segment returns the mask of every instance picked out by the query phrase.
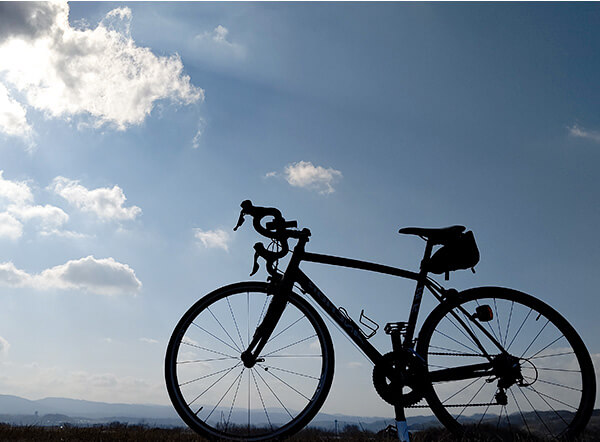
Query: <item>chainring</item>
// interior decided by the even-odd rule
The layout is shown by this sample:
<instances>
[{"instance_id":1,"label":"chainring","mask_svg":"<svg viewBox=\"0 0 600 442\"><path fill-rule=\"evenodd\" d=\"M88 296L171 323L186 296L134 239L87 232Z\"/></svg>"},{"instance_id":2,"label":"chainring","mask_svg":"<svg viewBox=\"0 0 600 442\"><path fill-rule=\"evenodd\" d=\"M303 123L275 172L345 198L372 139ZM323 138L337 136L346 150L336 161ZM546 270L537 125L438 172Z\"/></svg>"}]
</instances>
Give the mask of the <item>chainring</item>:
<instances>
[{"instance_id":1,"label":"chainring","mask_svg":"<svg viewBox=\"0 0 600 442\"><path fill-rule=\"evenodd\" d=\"M401 350L400 354L392 352L384 354L382 360L374 366L372 376L374 388L383 400L393 405L400 405L406 407L416 404L424 397L424 388L426 367L423 361L410 350ZM387 377L386 373L397 371L400 367L399 381L403 386L402 395L400 399L399 391L396 387L398 382ZM407 387L410 391L406 392Z\"/></svg>"}]
</instances>

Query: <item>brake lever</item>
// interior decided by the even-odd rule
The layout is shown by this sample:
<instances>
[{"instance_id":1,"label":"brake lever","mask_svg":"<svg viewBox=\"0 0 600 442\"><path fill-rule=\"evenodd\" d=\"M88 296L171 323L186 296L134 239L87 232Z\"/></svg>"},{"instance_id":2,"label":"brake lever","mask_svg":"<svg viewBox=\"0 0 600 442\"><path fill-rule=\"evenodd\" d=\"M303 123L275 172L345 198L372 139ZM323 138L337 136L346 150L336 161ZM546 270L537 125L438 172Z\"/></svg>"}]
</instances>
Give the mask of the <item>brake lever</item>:
<instances>
[{"instance_id":1,"label":"brake lever","mask_svg":"<svg viewBox=\"0 0 600 442\"><path fill-rule=\"evenodd\" d=\"M251 272L250 276L253 276L259 269L259 264L258 259L259 257L263 257L267 260L266 254L266 250L263 244L259 242L257 242L253 247L255 250L253 266L252 272ZM267 261L267 265L269 264L268 261Z\"/></svg>"},{"instance_id":2,"label":"brake lever","mask_svg":"<svg viewBox=\"0 0 600 442\"><path fill-rule=\"evenodd\" d=\"M254 255L254 259L252 271L249 276L252 276L256 274L259 269L259 261L258 263L259 254L257 250Z\"/></svg>"},{"instance_id":3,"label":"brake lever","mask_svg":"<svg viewBox=\"0 0 600 442\"><path fill-rule=\"evenodd\" d=\"M244 223L245 219L245 214L244 210L242 210L238 219L238 221L236 225L233 229L233 231L237 231L238 228Z\"/></svg>"}]
</instances>

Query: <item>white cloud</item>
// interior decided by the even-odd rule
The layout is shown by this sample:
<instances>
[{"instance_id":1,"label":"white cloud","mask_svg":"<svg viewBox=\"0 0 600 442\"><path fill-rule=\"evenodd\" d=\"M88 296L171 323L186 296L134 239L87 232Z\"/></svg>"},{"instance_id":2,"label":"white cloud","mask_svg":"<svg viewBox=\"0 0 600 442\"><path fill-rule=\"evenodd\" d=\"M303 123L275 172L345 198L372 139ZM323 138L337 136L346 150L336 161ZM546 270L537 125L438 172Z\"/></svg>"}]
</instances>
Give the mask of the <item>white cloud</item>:
<instances>
[{"instance_id":1,"label":"white cloud","mask_svg":"<svg viewBox=\"0 0 600 442\"><path fill-rule=\"evenodd\" d=\"M206 248L220 248L228 252L228 245L230 241L230 237L229 233L221 229L211 230L204 231L204 230L197 228L194 233L195 238L199 239Z\"/></svg>"},{"instance_id":2,"label":"white cloud","mask_svg":"<svg viewBox=\"0 0 600 442\"><path fill-rule=\"evenodd\" d=\"M7 354L10 348L10 344L6 339L1 336L0 337L0 354L5 355Z\"/></svg>"},{"instance_id":3,"label":"white cloud","mask_svg":"<svg viewBox=\"0 0 600 442\"><path fill-rule=\"evenodd\" d=\"M49 188L75 206L83 211L95 213L100 218L106 220L134 220L142 211L138 206L123 207L126 199L122 189L116 185L111 188L99 188L90 190L79 184L79 181L69 179L60 176L55 178Z\"/></svg>"},{"instance_id":4,"label":"white cloud","mask_svg":"<svg viewBox=\"0 0 600 442\"><path fill-rule=\"evenodd\" d=\"M13 36L31 39L37 37L42 34L49 32L55 20L55 16L59 13L63 6L56 2L38 2L31 4L25 4L23 1L15 4L7 4L7 2L0 2L0 43L5 39Z\"/></svg>"},{"instance_id":5,"label":"white cloud","mask_svg":"<svg viewBox=\"0 0 600 442\"><path fill-rule=\"evenodd\" d=\"M92 256L75 260L71 260L64 264L47 269L38 274L30 274L23 270L19 269L11 262L0 263L0 284L11 287L27 287L42 290L60 289L67 290L79 290L104 295L130 294L138 292L142 285L132 268L125 264L119 263L112 258L98 259Z\"/></svg>"},{"instance_id":6,"label":"white cloud","mask_svg":"<svg viewBox=\"0 0 600 442\"><path fill-rule=\"evenodd\" d=\"M26 272L22 270L16 268L12 262L6 262L4 263L0 263L0 283L7 286L16 287L22 287L31 286L32 282L32 277Z\"/></svg>"},{"instance_id":7,"label":"white cloud","mask_svg":"<svg viewBox=\"0 0 600 442\"><path fill-rule=\"evenodd\" d=\"M35 362L23 365L16 363L4 367L3 375L0 379L0 388L4 391L10 391L19 396L37 398L42 394L47 397L66 397L113 403L169 403L164 387L164 381L157 376L156 379L147 379L140 377L125 376L121 374L103 371L97 372L92 372L78 367L50 365L46 362Z\"/></svg>"},{"instance_id":8,"label":"white cloud","mask_svg":"<svg viewBox=\"0 0 600 442\"><path fill-rule=\"evenodd\" d=\"M159 341L154 339L143 337L139 339L142 342L150 344L158 344L159 342Z\"/></svg>"},{"instance_id":9,"label":"white cloud","mask_svg":"<svg viewBox=\"0 0 600 442\"><path fill-rule=\"evenodd\" d=\"M197 131L192 141L192 147L196 149L200 147L200 141L206 126L206 121L202 118L200 118Z\"/></svg>"},{"instance_id":10,"label":"white cloud","mask_svg":"<svg viewBox=\"0 0 600 442\"><path fill-rule=\"evenodd\" d=\"M65 211L58 207L50 205L35 205L33 195L29 185L26 181L12 181L4 178L2 169L0 172L0 209L5 211L0 213L0 237L7 237L15 240L23 235L23 223L32 224L43 237L52 235L70 238L82 238L88 236L80 233L61 229L68 222L69 216Z\"/></svg>"},{"instance_id":11,"label":"white cloud","mask_svg":"<svg viewBox=\"0 0 600 442\"><path fill-rule=\"evenodd\" d=\"M9 17L16 17L16 24L0 30L0 72L5 83L10 85L25 97L19 110L13 102L10 122L0 125L0 130L26 135L28 126L23 114L25 104L44 113L48 117L69 119L75 116L88 116L95 126L110 125L120 130L143 122L159 100L168 99L178 104L189 104L203 100L204 91L192 85L189 76L184 74L182 61L178 55L167 57L154 55L150 49L137 46L129 34L131 11L127 8L119 8L112 11L94 28L73 28L68 21L69 7L66 2L56 3L8 3L2 5L1 12Z\"/></svg>"},{"instance_id":12,"label":"white cloud","mask_svg":"<svg viewBox=\"0 0 600 442\"><path fill-rule=\"evenodd\" d=\"M68 221L69 217L62 209L51 205L30 205L20 206L12 205L8 207L8 212L12 215L24 222L32 221L37 221L40 225L41 230L43 234L47 234L50 232L56 232Z\"/></svg>"},{"instance_id":13,"label":"white cloud","mask_svg":"<svg viewBox=\"0 0 600 442\"><path fill-rule=\"evenodd\" d=\"M229 38L229 31L224 25L219 25L210 32L206 31L200 34L195 37L201 48L212 56L227 55L233 56L236 58L241 58L245 56L245 48L240 44L232 42Z\"/></svg>"},{"instance_id":14,"label":"white cloud","mask_svg":"<svg viewBox=\"0 0 600 442\"><path fill-rule=\"evenodd\" d=\"M570 135L575 137L588 139L596 142L600 143L600 131L592 131L582 128L577 125L572 125L574 126L568 127Z\"/></svg>"},{"instance_id":15,"label":"white cloud","mask_svg":"<svg viewBox=\"0 0 600 442\"><path fill-rule=\"evenodd\" d=\"M16 136L30 141L33 134L32 126L28 123L26 115L26 109L17 101L10 97L8 89L0 82L0 132L4 133L11 136Z\"/></svg>"},{"instance_id":16,"label":"white cloud","mask_svg":"<svg viewBox=\"0 0 600 442\"><path fill-rule=\"evenodd\" d=\"M0 200L4 200L14 204L22 205L33 201L33 195L28 184L23 181L14 181L3 179L3 170L0 170Z\"/></svg>"},{"instance_id":17,"label":"white cloud","mask_svg":"<svg viewBox=\"0 0 600 442\"><path fill-rule=\"evenodd\" d=\"M331 168L324 168L320 166L314 166L311 162L302 161L290 164L286 166L283 174L288 183L295 187L299 187L317 191L321 194L329 194L335 191L333 184L342 178L342 173L338 170ZM264 176L269 177L277 176L277 172L269 172Z\"/></svg>"},{"instance_id":18,"label":"white cloud","mask_svg":"<svg viewBox=\"0 0 600 442\"><path fill-rule=\"evenodd\" d=\"M23 225L16 219L8 213L0 213L0 238L8 238L12 240L15 240L21 237L23 233Z\"/></svg>"}]
</instances>

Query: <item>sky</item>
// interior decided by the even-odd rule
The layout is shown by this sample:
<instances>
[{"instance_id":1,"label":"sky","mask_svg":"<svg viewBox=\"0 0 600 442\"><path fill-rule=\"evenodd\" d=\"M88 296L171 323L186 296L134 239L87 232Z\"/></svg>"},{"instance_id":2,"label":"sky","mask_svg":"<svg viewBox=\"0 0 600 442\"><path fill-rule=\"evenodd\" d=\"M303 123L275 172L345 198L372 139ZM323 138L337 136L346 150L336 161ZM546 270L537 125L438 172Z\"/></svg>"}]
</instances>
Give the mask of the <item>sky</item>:
<instances>
[{"instance_id":1,"label":"sky","mask_svg":"<svg viewBox=\"0 0 600 442\"><path fill-rule=\"evenodd\" d=\"M600 367L598 272L600 121L600 6L596 3L182 3L27 3L0 3L0 392L35 399L52 396L111 402L169 404L163 378L163 358L170 335L180 317L199 297L224 284L250 279L254 243L262 239L247 225L233 233L242 199L277 208L312 231L309 251L363 259L417 271L424 244L419 238L397 235L399 227L464 225L473 230L482 256L476 272L455 272L447 284L458 289L496 284L532 293L557 309L576 327ZM357 318L361 310L380 324L407 319L414 284L390 277L308 264L303 268L334 302ZM378 398L371 385L371 364L332 326L336 355L336 378L323 411L368 416L393 416L391 407ZM383 352L389 351L388 337L380 332L372 341ZM420 319L436 304L426 295ZM265 280L264 269L253 280Z\"/></svg>"}]
</instances>

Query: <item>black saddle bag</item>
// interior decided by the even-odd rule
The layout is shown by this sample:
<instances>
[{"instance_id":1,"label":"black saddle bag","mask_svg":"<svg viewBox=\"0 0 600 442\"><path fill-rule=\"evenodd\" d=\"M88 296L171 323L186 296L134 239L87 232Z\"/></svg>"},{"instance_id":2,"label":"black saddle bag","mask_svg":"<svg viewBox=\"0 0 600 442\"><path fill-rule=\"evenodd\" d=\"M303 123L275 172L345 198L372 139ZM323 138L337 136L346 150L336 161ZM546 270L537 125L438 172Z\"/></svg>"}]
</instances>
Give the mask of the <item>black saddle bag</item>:
<instances>
[{"instance_id":1,"label":"black saddle bag","mask_svg":"<svg viewBox=\"0 0 600 442\"><path fill-rule=\"evenodd\" d=\"M427 267L427 271L437 274L445 273L447 280L449 272L459 270L473 268L480 261L480 255L472 230L461 234L458 238L449 242L436 251L430 259Z\"/></svg>"}]
</instances>

